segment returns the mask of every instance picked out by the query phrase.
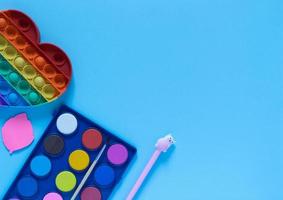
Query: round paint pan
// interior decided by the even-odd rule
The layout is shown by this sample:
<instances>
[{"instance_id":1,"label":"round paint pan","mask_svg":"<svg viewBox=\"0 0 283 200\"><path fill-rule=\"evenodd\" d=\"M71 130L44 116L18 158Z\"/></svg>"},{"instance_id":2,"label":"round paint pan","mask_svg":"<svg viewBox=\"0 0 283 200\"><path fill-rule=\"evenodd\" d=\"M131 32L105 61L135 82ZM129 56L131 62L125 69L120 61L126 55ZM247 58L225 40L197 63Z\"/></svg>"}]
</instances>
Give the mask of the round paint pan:
<instances>
[{"instance_id":1,"label":"round paint pan","mask_svg":"<svg viewBox=\"0 0 283 200\"><path fill-rule=\"evenodd\" d=\"M114 165L118 166L122 165L126 163L128 159L128 151L126 147L124 145L120 144L114 144L110 146L107 152L107 157L109 162Z\"/></svg>"},{"instance_id":2,"label":"round paint pan","mask_svg":"<svg viewBox=\"0 0 283 200\"><path fill-rule=\"evenodd\" d=\"M58 131L64 135L70 135L74 133L77 130L78 124L77 118L72 114L70 113L62 113L57 119L56 124Z\"/></svg>"},{"instance_id":3,"label":"round paint pan","mask_svg":"<svg viewBox=\"0 0 283 200\"><path fill-rule=\"evenodd\" d=\"M102 197L101 193L99 189L93 186L89 186L85 188L84 188L82 192L81 193L81 200L101 200L102 198Z\"/></svg>"},{"instance_id":4,"label":"round paint pan","mask_svg":"<svg viewBox=\"0 0 283 200\"><path fill-rule=\"evenodd\" d=\"M94 177L96 184L100 186L100 187L107 188L112 186L115 181L116 177L114 169L110 166L106 164L103 164L98 167L97 168L94 173Z\"/></svg>"},{"instance_id":5,"label":"round paint pan","mask_svg":"<svg viewBox=\"0 0 283 200\"><path fill-rule=\"evenodd\" d=\"M44 140L43 144L45 152L49 155L54 157L59 156L63 153L65 146L64 140L61 136L53 134L52 134L48 136L44 139Z\"/></svg>"}]
</instances>

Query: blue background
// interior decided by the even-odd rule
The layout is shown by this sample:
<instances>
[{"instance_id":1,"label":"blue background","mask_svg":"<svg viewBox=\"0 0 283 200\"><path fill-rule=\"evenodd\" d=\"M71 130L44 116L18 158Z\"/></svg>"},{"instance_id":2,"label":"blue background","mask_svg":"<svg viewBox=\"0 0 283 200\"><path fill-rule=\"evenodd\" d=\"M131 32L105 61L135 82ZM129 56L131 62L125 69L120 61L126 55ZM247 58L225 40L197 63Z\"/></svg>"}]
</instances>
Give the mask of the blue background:
<instances>
[{"instance_id":1,"label":"blue background","mask_svg":"<svg viewBox=\"0 0 283 200\"><path fill-rule=\"evenodd\" d=\"M157 139L170 131L177 140L176 148L163 155L142 188L137 199L150 200L160 199L203 200L278 200L283 198L282 186L283 182L283 161L281 153L283 149L282 104L283 22L283 2L279 0L173 0L84 0L80 1L70 0L31 0L27 1L11 0L1 0L0 9L19 9L32 17L40 28L42 40L57 44L65 50L72 60L74 74L72 83L67 94L57 102L37 108L15 109L0 108L0 124L13 115L22 112L27 112L34 126L36 141L28 148L10 156L2 144L0 147L0 199L6 190L43 132L51 118L52 111L63 102L114 132L138 148L138 156L128 171L127 175L112 195L112 199L124 199L152 153Z\"/></svg>"}]
</instances>

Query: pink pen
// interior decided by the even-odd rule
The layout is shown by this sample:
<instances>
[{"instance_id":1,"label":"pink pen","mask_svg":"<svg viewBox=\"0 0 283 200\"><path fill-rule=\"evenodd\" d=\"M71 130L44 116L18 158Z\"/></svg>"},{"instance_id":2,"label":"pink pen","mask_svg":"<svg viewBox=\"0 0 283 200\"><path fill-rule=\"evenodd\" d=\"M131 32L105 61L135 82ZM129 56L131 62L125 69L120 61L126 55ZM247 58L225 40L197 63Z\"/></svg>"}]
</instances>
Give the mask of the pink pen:
<instances>
[{"instance_id":1,"label":"pink pen","mask_svg":"<svg viewBox=\"0 0 283 200\"><path fill-rule=\"evenodd\" d=\"M135 184L128 196L126 200L132 200L142 184L148 174L162 152L166 152L172 144L176 143L175 142L174 138L169 134L164 137L159 139L155 145L156 149L151 158L144 169L142 173Z\"/></svg>"}]
</instances>

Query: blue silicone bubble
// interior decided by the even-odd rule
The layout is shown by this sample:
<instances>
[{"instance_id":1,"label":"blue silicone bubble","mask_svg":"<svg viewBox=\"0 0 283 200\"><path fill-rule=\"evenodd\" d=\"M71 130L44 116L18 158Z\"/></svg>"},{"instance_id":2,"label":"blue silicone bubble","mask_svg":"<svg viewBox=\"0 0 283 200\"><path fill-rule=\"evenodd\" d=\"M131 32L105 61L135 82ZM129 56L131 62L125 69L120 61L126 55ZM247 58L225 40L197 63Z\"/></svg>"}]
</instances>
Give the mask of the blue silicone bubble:
<instances>
[{"instance_id":1,"label":"blue silicone bubble","mask_svg":"<svg viewBox=\"0 0 283 200\"><path fill-rule=\"evenodd\" d=\"M97 184L103 187L106 187L112 185L115 179L115 173L112 167L111 167L107 165L100 165L96 170L94 174L94 177Z\"/></svg>"},{"instance_id":2,"label":"blue silicone bubble","mask_svg":"<svg viewBox=\"0 0 283 200\"><path fill-rule=\"evenodd\" d=\"M30 167L31 170L33 174L34 175L40 178L47 176L50 173L51 169L51 161L47 157L43 155L39 155L39 156L34 157L31 162Z\"/></svg>"},{"instance_id":3,"label":"blue silicone bubble","mask_svg":"<svg viewBox=\"0 0 283 200\"><path fill-rule=\"evenodd\" d=\"M5 85L5 81L2 79L0 79L0 84L1 82L0 89L0 93L3 95L8 95L11 91L10 87L6 84Z\"/></svg>"},{"instance_id":4,"label":"blue silicone bubble","mask_svg":"<svg viewBox=\"0 0 283 200\"><path fill-rule=\"evenodd\" d=\"M20 98L20 96L13 92L12 92L8 95L8 99L9 101L12 105L16 105Z\"/></svg>"},{"instance_id":5,"label":"blue silicone bubble","mask_svg":"<svg viewBox=\"0 0 283 200\"><path fill-rule=\"evenodd\" d=\"M17 188L19 195L25 198L30 198L34 196L37 192L38 190L38 186L37 181L33 178L29 176L25 176L18 181Z\"/></svg>"},{"instance_id":6,"label":"blue silicone bubble","mask_svg":"<svg viewBox=\"0 0 283 200\"><path fill-rule=\"evenodd\" d=\"M15 105L25 106L28 105L28 104L18 92L10 85L6 82L4 78L0 75L0 94L2 101L3 101L8 105L14 106Z\"/></svg>"}]
</instances>

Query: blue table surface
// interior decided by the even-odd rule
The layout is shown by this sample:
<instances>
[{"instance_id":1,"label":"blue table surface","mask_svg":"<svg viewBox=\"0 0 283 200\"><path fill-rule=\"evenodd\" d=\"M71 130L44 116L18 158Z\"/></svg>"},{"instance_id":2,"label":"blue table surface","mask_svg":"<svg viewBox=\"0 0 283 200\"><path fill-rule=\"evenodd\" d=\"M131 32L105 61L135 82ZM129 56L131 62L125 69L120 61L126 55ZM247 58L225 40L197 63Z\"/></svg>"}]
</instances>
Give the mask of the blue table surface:
<instances>
[{"instance_id":1,"label":"blue table surface","mask_svg":"<svg viewBox=\"0 0 283 200\"><path fill-rule=\"evenodd\" d=\"M283 151L282 103L283 43L283 2L279 0L213 0L109 0L105 1L91 0L76 1L72 0L31 0L27 1L11 0L1 0L0 9L18 9L32 17L40 29L43 42L52 42L63 48L72 60L74 76L67 94L57 102L36 108L0 108L0 127L10 116L26 111L34 126L35 142L29 147L11 156L0 143L0 200L20 169L51 119L53 110L63 102L112 131L138 148L138 154L123 180L110 198L116 200L124 199L154 150L154 144L159 137L169 132L173 134L177 141L176 146L161 157L138 194L137 199L146 200L164 199L197 200L278 200L283 198L282 186L283 182L283 161L281 152Z\"/></svg>"}]
</instances>

